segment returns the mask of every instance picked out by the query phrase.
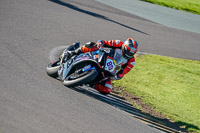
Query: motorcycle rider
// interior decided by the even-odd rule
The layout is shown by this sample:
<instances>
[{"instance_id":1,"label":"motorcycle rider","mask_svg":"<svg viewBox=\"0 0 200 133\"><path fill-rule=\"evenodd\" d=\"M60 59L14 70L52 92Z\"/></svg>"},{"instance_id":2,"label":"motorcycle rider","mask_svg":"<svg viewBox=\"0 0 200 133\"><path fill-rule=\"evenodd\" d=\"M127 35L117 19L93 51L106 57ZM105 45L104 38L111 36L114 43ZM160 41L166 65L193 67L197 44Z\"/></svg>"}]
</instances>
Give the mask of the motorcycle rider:
<instances>
[{"instance_id":1,"label":"motorcycle rider","mask_svg":"<svg viewBox=\"0 0 200 133\"><path fill-rule=\"evenodd\" d=\"M64 55L62 55L61 61L64 56L68 56L68 58L72 57L73 55L77 55L77 54L89 52L98 50L101 48L106 47L115 49L114 55L116 52L120 59L121 70L118 72L117 73L114 78L106 80L106 81L100 84L97 84L93 87L101 93L105 94L109 94L112 90L112 81L115 80L119 80L133 68L135 64L135 60L134 55L137 51L138 49L138 43L133 38L129 38L124 42L123 42L119 40L112 40L108 41L104 40L98 40L97 43L91 42L86 43L84 46L77 48L79 49L73 50L75 49L72 45ZM77 42L74 46L76 45L77 46ZM79 46L80 44L80 43L78 44Z\"/></svg>"}]
</instances>

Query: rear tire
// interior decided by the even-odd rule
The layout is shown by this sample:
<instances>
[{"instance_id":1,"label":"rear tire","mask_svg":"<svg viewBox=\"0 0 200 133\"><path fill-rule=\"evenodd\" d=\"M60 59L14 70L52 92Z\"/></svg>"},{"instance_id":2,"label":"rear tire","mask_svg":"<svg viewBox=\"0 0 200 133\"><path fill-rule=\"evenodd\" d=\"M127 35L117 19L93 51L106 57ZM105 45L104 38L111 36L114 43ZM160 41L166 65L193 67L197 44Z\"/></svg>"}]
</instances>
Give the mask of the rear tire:
<instances>
[{"instance_id":1,"label":"rear tire","mask_svg":"<svg viewBox=\"0 0 200 133\"><path fill-rule=\"evenodd\" d=\"M60 67L60 63L59 65L60 60L57 60L49 64L47 68L46 69L47 74L52 77L54 78L58 77L58 71Z\"/></svg>"},{"instance_id":2,"label":"rear tire","mask_svg":"<svg viewBox=\"0 0 200 133\"><path fill-rule=\"evenodd\" d=\"M70 76L67 77L63 82L64 85L68 87L73 87L81 85L88 83L88 81L92 82L97 76L99 74L95 71L97 70L92 69L94 70L92 70L86 75L85 75L82 77L72 80L68 80Z\"/></svg>"}]
</instances>

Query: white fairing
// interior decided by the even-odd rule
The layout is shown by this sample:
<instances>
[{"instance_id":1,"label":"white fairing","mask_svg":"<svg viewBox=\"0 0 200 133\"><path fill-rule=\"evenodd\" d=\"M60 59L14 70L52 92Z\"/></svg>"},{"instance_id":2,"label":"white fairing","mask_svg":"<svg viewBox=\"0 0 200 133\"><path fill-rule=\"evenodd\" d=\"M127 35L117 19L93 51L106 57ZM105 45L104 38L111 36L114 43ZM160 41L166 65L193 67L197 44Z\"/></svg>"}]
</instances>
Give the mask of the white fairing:
<instances>
[{"instance_id":1,"label":"white fairing","mask_svg":"<svg viewBox=\"0 0 200 133\"><path fill-rule=\"evenodd\" d=\"M123 57L122 54L121 49L116 49L115 51L114 58L115 62L116 60L116 65L120 66L127 63L129 61Z\"/></svg>"},{"instance_id":2,"label":"white fairing","mask_svg":"<svg viewBox=\"0 0 200 133\"><path fill-rule=\"evenodd\" d=\"M120 71L121 68L123 64L125 64L129 61L123 57L122 54L121 49L116 49L115 51L114 58L115 62L116 60L116 68L115 72L116 74L119 70Z\"/></svg>"},{"instance_id":3,"label":"white fairing","mask_svg":"<svg viewBox=\"0 0 200 133\"><path fill-rule=\"evenodd\" d=\"M123 57L120 49L116 49L114 55L113 59L111 58L107 58L106 62L105 69L106 70L110 71L111 73L115 73L115 74L120 70L122 65L127 63L129 61Z\"/></svg>"}]
</instances>

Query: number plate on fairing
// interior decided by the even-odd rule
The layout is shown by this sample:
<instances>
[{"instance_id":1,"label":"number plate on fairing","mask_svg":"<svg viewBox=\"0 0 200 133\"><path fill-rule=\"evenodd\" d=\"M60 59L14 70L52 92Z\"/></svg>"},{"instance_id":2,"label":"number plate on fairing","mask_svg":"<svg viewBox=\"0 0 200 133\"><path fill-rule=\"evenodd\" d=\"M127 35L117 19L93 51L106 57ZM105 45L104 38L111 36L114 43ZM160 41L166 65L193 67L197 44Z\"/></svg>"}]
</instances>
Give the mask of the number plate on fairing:
<instances>
[{"instance_id":1,"label":"number plate on fairing","mask_svg":"<svg viewBox=\"0 0 200 133\"><path fill-rule=\"evenodd\" d=\"M110 57L108 57L106 61L105 71L106 70L107 70L111 72L111 73L115 73L115 64L116 66L115 60L114 60Z\"/></svg>"}]
</instances>

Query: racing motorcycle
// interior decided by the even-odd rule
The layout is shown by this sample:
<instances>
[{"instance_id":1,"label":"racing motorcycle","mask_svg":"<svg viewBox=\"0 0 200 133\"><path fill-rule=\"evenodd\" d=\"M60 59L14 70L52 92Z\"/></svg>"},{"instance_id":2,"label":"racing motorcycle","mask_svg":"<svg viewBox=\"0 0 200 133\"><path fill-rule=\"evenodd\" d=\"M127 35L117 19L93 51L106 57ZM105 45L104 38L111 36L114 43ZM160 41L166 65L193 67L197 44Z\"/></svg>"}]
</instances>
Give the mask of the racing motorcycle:
<instances>
[{"instance_id":1,"label":"racing motorcycle","mask_svg":"<svg viewBox=\"0 0 200 133\"><path fill-rule=\"evenodd\" d=\"M114 77L116 74L121 68L119 64L121 58L117 56L114 50L115 49L104 49L102 48L97 51L90 52L84 53L77 55L72 56L71 58L65 57L64 58L62 62L60 58L58 60L54 61L48 65L46 71L48 75L54 78L57 78L61 80L65 86L70 87L74 87L88 84L89 86L93 86L98 83L101 83L106 80ZM70 49L68 48L62 52L66 52ZM75 50L76 48L81 46L80 45L76 46Z\"/></svg>"}]
</instances>

